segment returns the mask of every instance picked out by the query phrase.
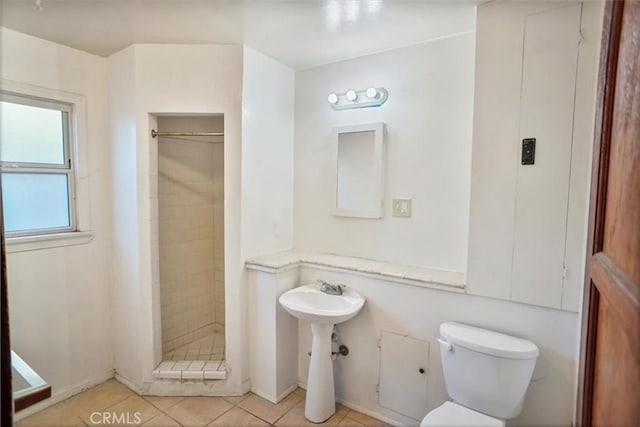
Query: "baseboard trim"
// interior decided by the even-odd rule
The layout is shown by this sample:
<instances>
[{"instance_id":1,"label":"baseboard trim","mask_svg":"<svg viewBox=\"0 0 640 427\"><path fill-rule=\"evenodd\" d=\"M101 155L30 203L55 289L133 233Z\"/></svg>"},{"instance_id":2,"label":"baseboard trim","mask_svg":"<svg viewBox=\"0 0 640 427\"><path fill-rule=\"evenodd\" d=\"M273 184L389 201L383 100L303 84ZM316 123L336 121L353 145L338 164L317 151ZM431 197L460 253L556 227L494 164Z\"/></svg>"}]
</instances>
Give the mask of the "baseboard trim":
<instances>
[{"instance_id":1,"label":"baseboard trim","mask_svg":"<svg viewBox=\"0 0 640 427\"><path fill-rule=\"evenodd\" d=\"M297 383L294 383L294 384L281 393L277 397L277 402L275 403L279 402L287 396L292 393L296 390L298 386Z\"/></svg>"},{"instance_id":2,"label":"baseboard trim","mask_svg":"<svg viewBox=\"0 0 640 427\"><path fill-rule=\"evenodd\" d=\"M349 402L344 400L340 398L336 398L336 402L341 404L350 409L352 409L361 413L369 416L394 426L403 426L404 424L371 410Z\"/></svg>"},{"instance_id":3,"label":"baseboard trim","mask_svg":"<svg viewBox=\"0 0 640 427\"><path fill-rule=\"evenodd\" d=\"M402 426L405 425L398 421L371 410L363 407L356 404L351 403L343 399L336 397L336 402L341 404L348 408L369 416L394 426ZM297 386L305 390L307 389L307 384L299 381Z\"/></svg>"},{"instance_id":4,"label":"baseboard trim","mask_svg":"<svg viewBox=\"0 0 640 427\"><path fill-rule=\"evenodd\" d=\"M128 388L132 391L139 395L141 395L142 394L140 389L133 383L127 379L116 372L115 373L114 378L119 382L126 386Z\"/></svg>"},{"instance_id":5,"label":"baseboard trim","mask_svg":"<svg viewBox=\"0 0 640 427\"><path fill-rule=\"evenodd\" d=\"M276 397L271 395L267 393L265 393L257 389L252 388L250 391L260 397L273 403L277 403Z\"/></svg>"},{"instance_id":6,"label":"baseboard trim","mask_svg":"<svg viewBox=\"0 0 640 427\"><path fill-rule=\"evenodd\" d=\"M51 397L28 408L14 414L14 420L18 421L49 407L65 400L84 391L108 380L114 378L115 370L109 370L109 371L76 384L75 384L53 393Z\"/></svg>"}]
</instances>

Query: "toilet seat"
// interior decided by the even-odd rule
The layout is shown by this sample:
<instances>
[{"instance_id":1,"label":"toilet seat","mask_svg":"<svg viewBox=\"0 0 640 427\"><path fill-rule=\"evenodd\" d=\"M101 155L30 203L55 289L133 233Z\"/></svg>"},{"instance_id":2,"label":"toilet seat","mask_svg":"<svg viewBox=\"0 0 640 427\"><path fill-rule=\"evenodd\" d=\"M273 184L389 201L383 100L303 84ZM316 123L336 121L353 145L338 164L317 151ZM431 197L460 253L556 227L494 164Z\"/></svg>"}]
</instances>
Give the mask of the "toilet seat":
<instances>
[{"instance_id":1,"label":"toilet seat","mask_svg":"<svg viewBox=\"0 0 640 427\"><path fill-rule=\"evenodd\" d=\"M460 405L453 402L445 402L444 404L429 412L420 423L420 427L504 427L506 422L475 411Z\"/></svg>"}]
</instances>

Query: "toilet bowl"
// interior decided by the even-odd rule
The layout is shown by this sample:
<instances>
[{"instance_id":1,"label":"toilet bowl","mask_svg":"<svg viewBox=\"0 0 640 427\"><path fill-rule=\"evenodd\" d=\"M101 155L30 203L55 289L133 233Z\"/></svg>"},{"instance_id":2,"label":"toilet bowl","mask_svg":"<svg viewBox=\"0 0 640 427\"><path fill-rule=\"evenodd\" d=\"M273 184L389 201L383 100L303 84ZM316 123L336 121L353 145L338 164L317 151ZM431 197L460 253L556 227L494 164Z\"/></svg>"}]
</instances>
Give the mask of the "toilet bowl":
<instances>
[{"instance_id":1,"label":"toilet bowl","mask_svg":"<svg viewBox=\"0 0 640 427\"><path fill-rule=\"evenodd\" d=\"M444 376L447 392L452 401L445 403L429 412L421 422L420 427L472 426L491 427L504 427L506 419L515 417L520 414L526 393L539 352L535 344L526 340L484 329L458 323L448 322L441 325L439 342Z\"/></svg>"},{"instance_id":2,"label":"toilet bowl","mask_svg":"<svg viewBox=\"0 0 640 427\"><path fill-rule=\"evenodd\" d=\"M433 427L437 426L458 427L505 427L505 421L472 410L464 407L453 402L445 402L444 404L429 412L420 423L420 427Z\"/></svg>"}]
</instances>

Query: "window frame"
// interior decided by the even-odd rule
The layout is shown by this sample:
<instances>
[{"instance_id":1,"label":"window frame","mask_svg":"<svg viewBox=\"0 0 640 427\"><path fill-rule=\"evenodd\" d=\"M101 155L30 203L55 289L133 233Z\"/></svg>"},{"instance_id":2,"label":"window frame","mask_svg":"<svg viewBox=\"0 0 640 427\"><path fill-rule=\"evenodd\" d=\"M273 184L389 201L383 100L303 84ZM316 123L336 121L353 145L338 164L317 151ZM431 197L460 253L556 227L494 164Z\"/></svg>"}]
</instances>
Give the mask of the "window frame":
<instances>
[{"instance_id":1,"label":"window frame","mask_svg":"<svg viewBox=\"0 0 640 427\"><path fill-rule=\"evenodd\" d=\"M45 174L66 175L67 181L67 197L69 221L69 226L62 227L42 228L28 230L10 231L5 230L7 238L42 236L63 233L78 232L76 201L76 169L74 159L74 149L76 145L76 133L74 128L75 118L75 107L73 103L6 90L0 88L0 101L54 110L62 112L63 164L21 162L9 161L0 161L0 173L30 174Z\"/></svg>"}]
</instances>

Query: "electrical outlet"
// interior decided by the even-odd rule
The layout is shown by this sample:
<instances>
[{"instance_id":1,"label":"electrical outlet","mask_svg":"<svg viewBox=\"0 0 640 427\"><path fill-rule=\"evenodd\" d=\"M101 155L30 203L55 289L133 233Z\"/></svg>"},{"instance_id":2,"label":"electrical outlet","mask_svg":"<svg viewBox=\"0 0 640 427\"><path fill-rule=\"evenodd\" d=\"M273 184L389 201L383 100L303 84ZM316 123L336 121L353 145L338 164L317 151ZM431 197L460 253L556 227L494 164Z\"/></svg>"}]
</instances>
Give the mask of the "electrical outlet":
<instances>
[{"instance_id":1,"label":"electrical outlet","mask_svg":"<svg viewBox=\"0 0 640 427\"><path fill-rule=\"evenodd\" d=\"M393 199L393 211L392 215L395 217L411 217L412 211L412 199Z\"/></svg>"}]
</instances>

